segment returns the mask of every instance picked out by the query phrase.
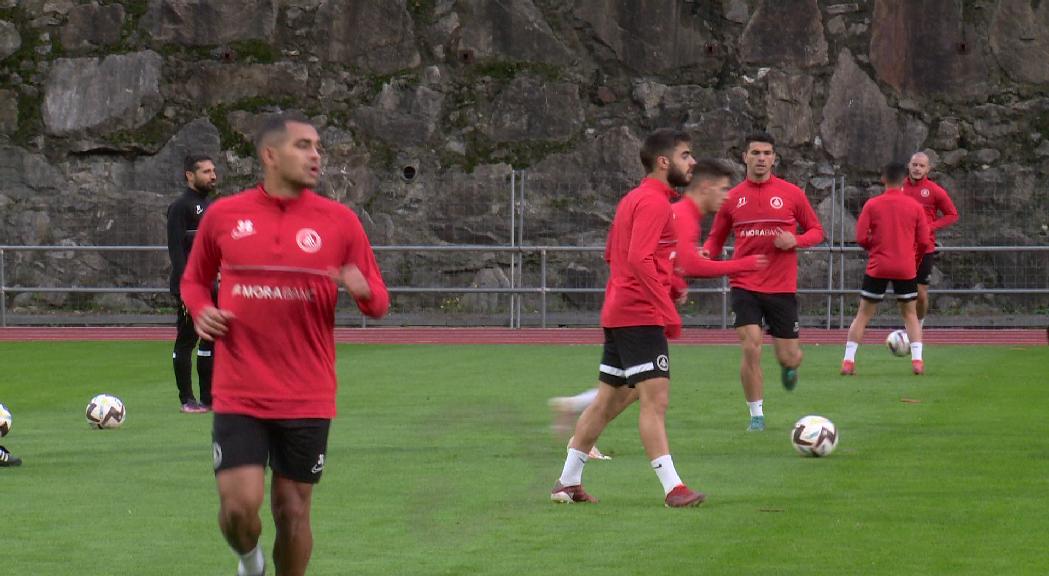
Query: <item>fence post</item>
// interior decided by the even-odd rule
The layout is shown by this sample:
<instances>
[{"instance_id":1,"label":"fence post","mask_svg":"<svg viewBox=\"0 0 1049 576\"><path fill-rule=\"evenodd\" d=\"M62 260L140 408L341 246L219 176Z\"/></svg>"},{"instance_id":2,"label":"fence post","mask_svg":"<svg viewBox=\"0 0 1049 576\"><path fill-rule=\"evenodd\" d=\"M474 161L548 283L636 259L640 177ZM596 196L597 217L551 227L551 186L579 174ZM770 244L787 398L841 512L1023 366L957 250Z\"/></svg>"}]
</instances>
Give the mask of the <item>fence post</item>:
<instances>
[{"instance_id":1,"label":"fence post","mask_svg":"<svg viewBox=\"0 0 1049 576\"><path fill-rule=\"evenodd\" d=\"M727 276L721 276L721 297L722 303L721 326L722 329L727 329L728 303L727 301L728 297L728 283Z\"/></svg>"},{"instance_id":2,"label":"fence post","mask_svg":"<svg viewBox=\"0 0 1049 576\"><path fill-rule=\"evenodd\" d=\"M827 239L828 248L827 287L830 291L833 287L833 266L834 256L833 249L834 241L836 204L837 197L836 178L832 178L832 185L830 211L830 231ZM826 310L825 327L827 330L831 329L831 322L832 304L833 298L832 294L828 293L826 304Z\"/></svg>"},{"instance_id":3,"label":"fence post","mask_svg":"<svg viewBox=\"0 0 1049 576\"><path fill-rule=\"evenodd\" d=\"M520 188L518 202L519 209L518 222L518 246L524 246L524 232L525 210L526 201L525 196L526 171L522 170L520 176ZM518 287L524 286L523 275L523 269L524 251L519 254L518 261ZM521 328L521 308L524 295L520 293L516 300L516 313L517 323L516 328Z\"/></svg>"},{"instance_id":4,"label":"fence post","mask_svg":"<svg viewBox=\"0 0 1049 576\"><path fill-rule=\"evenodd\" d=\"M6 327L6 283L4 262L5 258L5 253L3 249L0 249L0 327Z\"/></svg>"},{"instance_id":5,"label":"fence post","mask_svg":"<svg viewBox=\"0 0 1049 576\"><path fill-rule=\"evenodd\" d=\"M844 316L845 296L844 292L845 272L845 228L844 224L846 212L846 195L845 176L843 175L840 180L840 194L841 220L842 224L839 228L839 291L839 329L844 329Z\"/></svg>"},{"instance_id":6,"label":"fence post","mask_svg":"<svg viewBox=\"0 0 1049 576\"><path fill-rule=\"evenodd\" d=\"M511 167L509 210L510 211L509 218L510 246L512 248L516 246L516 209L515 205L516 195L516 179L517 171ZM509 279L511 291L515 288L515 282L514 275L516 256L515 252L511 249L510 254L510 275ZM515 294L511 292L509 300L510 305L509 316L509 327L514 329L514 314Z\"/></svg>"},{"instance_id":7,"label":"fence post","mask_svg":"<svg viewBox=\"0 0 1049 576\"><path fill-rule=\"evenodd\" d=\"M541 314L541 327L546 329L547 325L547 251L544 247L540 252L540 284Z\"/></svg>"}]
</instances>

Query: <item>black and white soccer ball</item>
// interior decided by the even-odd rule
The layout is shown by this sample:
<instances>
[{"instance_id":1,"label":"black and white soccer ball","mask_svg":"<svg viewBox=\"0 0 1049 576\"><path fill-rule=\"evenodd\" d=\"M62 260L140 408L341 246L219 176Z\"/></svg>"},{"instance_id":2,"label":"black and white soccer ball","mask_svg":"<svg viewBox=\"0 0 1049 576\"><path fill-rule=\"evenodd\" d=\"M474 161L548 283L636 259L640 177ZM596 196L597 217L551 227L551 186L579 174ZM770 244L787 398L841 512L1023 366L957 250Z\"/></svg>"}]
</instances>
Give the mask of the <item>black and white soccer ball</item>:
<instances>
[{"instance_id":1,"label":"black and white soccer ball","mask_svg":"<svg viewBox=\"0 0 1049 576\"><path fill-rule=\"evenodd\" d=\"M123 402L118 398L112 395L106 394L99 394L92 398L86 408L86 418L91 427L101 429L111 429L120 427L124 423L126 416L126 410Z\"/></svg>"},{"instance_id":2,"label":"black and white soccer ball","mask_svg":"<svg viewBox=\"0 0 1049 576\"><path fill-rule=\"evenodd\" d=\"M8 408L4 405L0 403L0 437L4 437L10 432L12 424L12 415Z\"/></svg>"},{"instance_id":3,"label":"black and white soccer ball","mask_svg":"<svg viewBox=\"0 0 1049 576\"><path fill-rule=\"evenodd\" d=\"M895 330L888 335L886 339L886 345L892 354L898 357L902 357L908 355L910 351L910 342L907 334L905 330Z\"/></svg>"},{"instance_id":4,"label":"black and white soccer ball","mask_svg":"<svg viewBox=\"0 0 1049 576\"><path fill-rule=\"evenodd\" d=\"M839 436L835 425L827 418L816 415L808 415L797 421L792 429L791 440L796 451L804 456L821 457L830 455L837 446Z\"/></svg>"}]
</instances>

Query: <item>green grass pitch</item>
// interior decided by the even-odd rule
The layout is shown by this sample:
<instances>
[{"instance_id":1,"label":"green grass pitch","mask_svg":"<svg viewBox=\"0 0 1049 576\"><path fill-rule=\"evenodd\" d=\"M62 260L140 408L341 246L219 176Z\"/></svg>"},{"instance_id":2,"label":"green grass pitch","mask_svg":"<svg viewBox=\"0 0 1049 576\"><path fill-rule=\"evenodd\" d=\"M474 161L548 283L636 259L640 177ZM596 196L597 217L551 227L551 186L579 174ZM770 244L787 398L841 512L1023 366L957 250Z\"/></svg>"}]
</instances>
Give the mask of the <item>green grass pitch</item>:
<instances>
[{"instance_id":1,"label":"green grass pitch","mask_svg":"<svg viewBox=\"0 0 1049 576\"><path fill-rule=\"evenodd\" d=\"M547 397L576 393L594 384L598 346L353 346L339 347L340 413L332 428L325 477L314 494L312 575L726 574L801 575L1047 574L1049 521L1049 347L928 347L926 377L912 377L908 360L893 358L881 345L860 348L855 378L837 376L841 346L808 346L797 391L784 392L769 347L765 356L767 433L746 433L747 413L738 381L739 350L733 346L672 347L673 385L667 425L675 462L685 481L708 494L708 502L697 509L665 510L660 487L637 438L635 406L611 425L598 444L614 460L587 464L583 480L599 505L553 505L547 495L563 464L564 444L550 434ZM85 575L233 575L236 563L217 530L208 415L180 415L170 365L170 343L0 343L0 398L14 413L13 432L1 442L26 461L22 468L0 469L0 574L15 576ZM790 447L789 430L795 420L811 412L831 418L840 429L839 449L827 459L802 459ZM114 393L127 404L128 420L119 431L89 430L82 413L88 400L99 392ZM262 543L271 554L273 527L266 507Z\"/></svg>"}]
</instances>

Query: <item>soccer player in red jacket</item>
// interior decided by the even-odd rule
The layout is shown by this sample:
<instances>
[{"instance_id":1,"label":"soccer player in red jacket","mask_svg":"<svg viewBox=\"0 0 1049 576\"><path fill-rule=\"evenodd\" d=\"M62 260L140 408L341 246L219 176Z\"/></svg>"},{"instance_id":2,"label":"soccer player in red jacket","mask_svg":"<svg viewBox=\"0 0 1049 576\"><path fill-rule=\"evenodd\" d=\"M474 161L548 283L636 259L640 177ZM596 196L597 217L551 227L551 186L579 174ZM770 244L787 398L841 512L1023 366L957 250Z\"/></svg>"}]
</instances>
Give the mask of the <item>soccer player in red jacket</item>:
<instances>
[{"instance_id":1,"label":"soccer player in red jacket","mask_svg":"<svg viewBox=\"0 0 1049 576\"><path fill-rule=\"evenodd\" d=\"M910 341L913 373L924 374L922 354L921 327L916 314L917 282L917 261L931 249L929 226L921 205L902 191L908 168L901 163L890 163L883 168L882 181L886 188L884 193L866 202L857 221L855 241L870 254L862 285L860 305L856 316L850 326L841 371L842 375L853 375L855 370L855 355L867 324L876 312L878 302L883 300L886 287L891 282Z\"/></svg>"},{"instance_id":2,"label":"soccer player in red jacket","mask_svg":"<svg viewBox=\"0 0 1049 576\"><path fill-rule=\"evenodd\" d=\"M639 433L652 467L663 487L665 505L673 507L695 506L703 502L706 496L688 489L678 476L670 453L665 427L665 415L669 398L670 370L667 338L676 338L681 332L681 321L669 293L673 271L671 259L676 243L670 200L676 196L671 186L683 186L689 183L695 161L691 154L689 135L678 130L660 129L647 136L639 153L647 174L638 186L623 197L617 207L606 245L605 257L610 269L601 316L605 339L596 398L579 416L561 474L550 494L551 501L566 503L598 501L583 490L581 477L589 452L606 426L632 402L635 387L640 400Z\"/></svg>"},{"instance_id":3,"label":"soccer player in red jacket","mask_svg":"<svg viewBox=\"0 0 1049 576\"><path fill-rule=\"evenodd\" d=\"M357 216L349 208L312 192L320 176L321 152L318 132L305 115L285 113L268 117L256 138L256 149L265 174L263 184L212 204L201 221L181 286L181 295L201 337L216 342L217 357L213 382L213 457L220 503L219 522L222 533L239 558L238 575L258 576L265 572L265 558L258 541L261 529L259 513L265 494L265 466L272 468L271 504L276 530L273 554L277 575L304 575L313 545L310 518L312 490L324 471L328 431L336 410L334 311L341 282L364 315L377 318L385 314L390 300L368 239ZM217 305L211 301L211 286L220 271L222 277Z\"/></svg>"},{"instance_id":4,"label":"soccer player in red jacket","mask_svg":"<svg viewBox=\"0 0 1049 576\"><path fill-rule=\"evenodd\" d=\"M926 252L922 254L917 273L918 296L916 306L916 311L919 321L923 326L928 309L928 292L929 278L936 259L936 231L947 227L958 221L959 215L948 193L941 187L927 177L932 165L926 153L919 152L912 155L908 165L909 174L903 186L904 193L919 202L922 207L929 226L929 242L930 246Z\"/></svg>"},{"instance_id":5,"label":"soccer player in red jacket","mask_svg":"<svg viewBox=\"0 0 1049 576\"><path fill-rule=\"evenodd\" d=\"M768 256L769 265L761 270L736 274L731 277L731 298L735 327L741 341L742 352L740 376L750 415L749 431L765 430L763 407L763 376L761 366L762 336L761 326L764 320L772 337L784 387L789 391L796 386L802 353L799 342L799 321L797 305L797 249L814 245L823 240L823 229L815 212L801 189L773 175L772 171L776 158L773 138L764 132L748 135L744 143L743 160L746 166L746 179L732 190L715 218L711 232L703 248L713 258L720 254L730 230L735 236L734 260L757 254ZM798 225L806 231L797 235Z\"/></svg>"}]
</instances>

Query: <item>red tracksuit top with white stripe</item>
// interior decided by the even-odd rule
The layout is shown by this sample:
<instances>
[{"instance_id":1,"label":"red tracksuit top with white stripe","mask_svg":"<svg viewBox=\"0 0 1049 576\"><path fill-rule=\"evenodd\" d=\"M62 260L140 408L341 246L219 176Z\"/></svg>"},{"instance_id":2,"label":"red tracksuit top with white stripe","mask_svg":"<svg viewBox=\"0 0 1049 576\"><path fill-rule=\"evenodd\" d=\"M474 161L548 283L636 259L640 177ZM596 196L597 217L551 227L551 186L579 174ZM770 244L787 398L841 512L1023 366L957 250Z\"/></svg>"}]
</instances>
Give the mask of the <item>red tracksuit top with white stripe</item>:
<instances>
[{"instance_id":1,"label":"red tracksuit top with white stripe","mask_svg":"<svg viewBox=\"0 0 1049 576\"><path fill-rule=\"evenodd\" d=\"M639 326L680 326L681 320L670 296L671 280L673 273L671 256L675 249L676 239L670 199L678 196L668 185L654 178L644 178L639 185L622 198L617 207L606 245L605 257L610 269L601 316L601 326L608 328Z\"/></svg>"},{"instance_id":2,"label":"red tracksuit top with white stripe","mask_svg":"<svg viewBox=\"0 0 1049 576\"><path fill-rule=\"evenodd\" d=\"M795 249L783 251L775 247L773 243L778 229L796 234L797 249L811 246L823 241L823 228L802 189L773 175L766 181L761 183L745 180L731 190L715 218L711 232L703 247L715 258L721 253L730 229L735 235L733 260L754 254L765 254L769 260L768 266L760 270L734 274L729 281L731 286L759 293L797 293L797 253ZM797 235L798 224L806 231Z\"/></svg>"},{"instance_id":3,"label":"red tracksuit top with white stripe","mask_svg":"<svg viewBox=\"0 0 1049 576\"><path fill-rule=\"evenodd\" d=\"M898 189L887 189L884 193L867 200L856 223L856 242L869 252L866 274L874 278L906 280L915 279L919 257L930 251L929 228L922 206Z\"/></svg>"},{"instance_id":4,"label":"red tracksuit top with white stripe","mask_svg":"<svg viewBox=\"0 0 1049 576\"><path fill-rule=\"evenodd\" d=\"M336 387L334 335L334 312L338 294L337 285L328 275L328 270L352 264L358 267L370 286L371 298L356 302L363 315L383 317L389 305L388 293L367 237L356 214L347 207L305 189L297 199L278 199L267 194L261 185L211 204L200 224L181 285L182 298L194 319L211 303L210 290L217 273L221 272L217 307L234 313L227 334L216 341L213 391L215 412L243 414L263 419L334 418L336 411L335 403Z\"/></svg>"},{"instance_id":5,"label":"red tracksuit top with white stripe","mask_svg":"<svg viewBox=\"0 0 1049 576\"><path fill-rule=\"evenodd\" d=\"M957 221L959 217L957 210L947 192L937 184L926 177L919 181L912 181L909 177L905 180L903 191L906 195L916 200L922 207L929 225L929 241L930 247L926 253L935 251L936 240L935 231L949 226ZM940 212L943 216L937 217Z\"/></svg>"}]
</instances>

